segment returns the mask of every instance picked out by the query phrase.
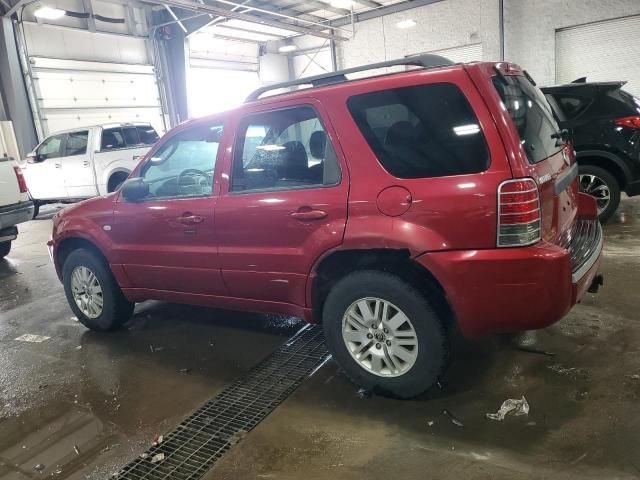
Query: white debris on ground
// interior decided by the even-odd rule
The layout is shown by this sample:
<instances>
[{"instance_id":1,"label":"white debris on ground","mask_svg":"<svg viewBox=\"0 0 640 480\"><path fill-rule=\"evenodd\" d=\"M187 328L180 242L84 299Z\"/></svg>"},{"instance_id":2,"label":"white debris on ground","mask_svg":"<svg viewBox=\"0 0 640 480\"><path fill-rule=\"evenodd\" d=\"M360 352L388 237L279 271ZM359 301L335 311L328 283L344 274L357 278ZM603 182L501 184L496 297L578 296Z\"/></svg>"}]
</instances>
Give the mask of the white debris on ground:
<instances>
[{"instance_id":1,"label":"white debris on ground","mask_svg":"<svg viewBox=\"0 0 640 480\"><path fill-rule=\"evenodd\" d=\"M17 341L27 342L34 343L41 343L51 338L49 336L45 336L32 334L24 334L14 339Z\"/></svg>"},{"instance_id":2,"label":"white debris on ground","mask_svg":"<svg viewBox=\"0 0 640 480\"><path fill-rule=\"evenodd\" d=\"M163 453L158 453L153 456L150 461L155 464L156 463L162 462L165 458L165 454Z\"/></svg>"},{"instance_id":3,"label":"white debris on ground","mask_svg":"<svg viewBox=\"0 0 640 480\"><path fill-rule=\"evenodd\" d=\"M528 415L529 411L529 405L525 397L523 395L521 399L508 399L503 402L499 410L495 414L491 413L486 413L486 418L488 419L500 421L504 420L506 415L512 412L513 416L517 416Z\"/></svg>"}]
</instances>

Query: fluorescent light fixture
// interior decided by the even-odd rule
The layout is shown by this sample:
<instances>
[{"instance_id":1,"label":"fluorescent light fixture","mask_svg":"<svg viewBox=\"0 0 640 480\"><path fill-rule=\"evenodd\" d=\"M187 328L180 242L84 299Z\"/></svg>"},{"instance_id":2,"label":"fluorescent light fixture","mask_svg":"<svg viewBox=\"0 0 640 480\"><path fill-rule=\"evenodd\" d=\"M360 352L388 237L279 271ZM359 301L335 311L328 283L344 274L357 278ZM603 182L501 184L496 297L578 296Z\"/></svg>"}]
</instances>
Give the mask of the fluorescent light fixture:
<instances>
[{"instance_id":1,"label":"fluorescent light fixture","mask_svg":"<svg viewBox=\"0 0 640 480\"><path fill-rule=\"evenodd\" d=\"M335 8L349 9L351 8L353 4L353 0L332 0L330 3L331 6Z\"/></svg>"},{"instance_id":2,"label":"fluorescent light fixture","mask_svg":"<svg viewBox=\"0 0 640 480\"><path fill-rule=\"evenodd\" d=\"M459 136L470 135L476 134L480 132L480 127L476 124L467 124L469 125L464 125L453 127L454 133Z\"/></svg>"},{"instance_id":3,"label":"fluorescent light fixture","mask_svg":"<svg viewBox=\"0 0 640 480\"><path fill-rule=\"evenodd\" d=\"M37 9L34 13L35 17L43 19L54 20L61 18L66 15L66 11L61 9L44 6Z\"/></svg>"},{"instance_id":4,"label":"fluorescent light fixture","mask_svg":"<svg viewBox=\"0 0 640 480\"><path fill-rule=\"evenodd\" d=\"M407 20L403 20L396 23L396 27L400 29L406 29L415 27L417 24L416 20L411 19L405 19Z\"/></svg>"},{"instance_id":5,"label":"fluorescent light fixture","mask_svg":"<svg viewBox=\"0 0 640 480\"><path fill-rule=\"evenodd\" d=\"M278 51L281 53L288 53L297 50L297 47L294 45L286 45L279 47Z\"/></svg>"}]
</instances>

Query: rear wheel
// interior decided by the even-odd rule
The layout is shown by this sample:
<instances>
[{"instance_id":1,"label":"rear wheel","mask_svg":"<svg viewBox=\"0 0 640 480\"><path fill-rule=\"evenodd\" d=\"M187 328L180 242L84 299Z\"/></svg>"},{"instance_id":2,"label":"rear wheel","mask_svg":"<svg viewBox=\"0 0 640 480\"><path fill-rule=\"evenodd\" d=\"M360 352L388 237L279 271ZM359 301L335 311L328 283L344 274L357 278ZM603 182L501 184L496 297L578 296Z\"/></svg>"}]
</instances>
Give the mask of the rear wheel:
<instances>
[{"instance_id":1,"label":"rear wheel","mask_svg":"<svg viewBox=\"0 0 640 480\"><path fill-rule=\"evenodd\" d=\"M10 241L0 242L0 259L6 257L9 253L11 249L12 242Z\"/></svg>"},{"instance_id":2,"label":"rear wheel","mask_svg":"<svg viewBox=\"0 0 640 480\"><path fill-rule=\"evenodd\" d=\"M88 250L79 249L70 253L63 266L63 282L66 296L70 306L80 322L90 329L100 331L107 331L116 329L129 319L134 310L134 304L127 301L108 267L102 259Z\"/></svg>"},{"instance_id":3,"label":"rear wheel","mask_svg":"<svg viewBox=\"0 0 640 480\"><path fill-rule=\"evenodd\" d=\"M579 181L580 191L588 194L596 199L599 219L603 223L607 222L613 215L619 206L621 192L619 184L615 177L608 171L600 167L592 165L579 165Z\"/></svg>"},{"instance_id":4,"label":"rear wheel","mask_svg":"<svg viewBox=\"0 0 640 480\"><path fill-rule=\"evenodd\" d=\"M119 172L112 175L109 180L107 189L109 193L116 191L128 177L128 174L123 172Z\"/></svg>"},{"instance_id":5,"label":"rear wheel","mask_svg":"<svg viewBox=\"0 0 640 480\"><path fill-rule=\"evenodd\" d=\"M448 342L442 322L426 298L411 285L399 277L379 271L362 271L348 275L337 283L329 293L323 309L323 323L328 347L336 360L354 383L380 393L402 398L411 398L424 392L434 384L445 369L448 351Z\"/></svg>"}]
</instances>

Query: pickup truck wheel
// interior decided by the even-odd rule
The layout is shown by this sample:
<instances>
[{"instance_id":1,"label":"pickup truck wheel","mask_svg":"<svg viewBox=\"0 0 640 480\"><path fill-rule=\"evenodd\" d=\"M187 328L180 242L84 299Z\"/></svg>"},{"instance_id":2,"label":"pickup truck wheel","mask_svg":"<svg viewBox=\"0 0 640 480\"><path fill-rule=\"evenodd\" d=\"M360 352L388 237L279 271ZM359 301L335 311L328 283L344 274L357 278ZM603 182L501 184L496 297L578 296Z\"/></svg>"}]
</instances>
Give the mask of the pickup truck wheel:
<instances>
[{"instance_id":1,"label":"pickup truck wheel","mask_svg":"<svg viewBox=\"0 0 640 480\"><path fill-rule=\"evenodd\" d=\"M619 183L613 175L606 170L600 167L592 165L579 165L579 186L581 191L594 197L597 203L598 215L601 223L605 223L613 216L617 209L620 201L621 191Z\"/></svg>"},{"instance_id":2,"label":"pickup truck wheel","mask_svg":"<svg viewBox=\"0 0 640 480\"><path fill-rule=\"evenodd\" d=\"M379 393L401 398L410 398L419 395L436 383L446 366L448 355L448 341L442 322L425 297L410 284L397 276L377 271L361 271L349 275L339 281L330 291L323 309L323 323L328 347L334 357L354 383Z\"/></svg>"},{"instance_id":3,"label":"pickup truck wheel","mask_svg":"<svg viewBox=\"0 0 640 480\"><path fill-rule=\"evenodd\" d=\"M63 281L65 293L69 304L79 321L91 330L102 331L108 331L116 329L129 319L134 310L134 304L126 300L108 267L103 260L88 250L79 249L70 253L63 266Z\"/></svg>"},{"instance_id":4,"label":"pickup truck wheel","mask_svg":"<svg viewBox=\"0 0 640 480\"><path fill-rule=\"evenodd\" d=\"M11 249L12 242L10 241L0 242L0 259L6 257L9 253Z\"/></svg>"}]
</instances>

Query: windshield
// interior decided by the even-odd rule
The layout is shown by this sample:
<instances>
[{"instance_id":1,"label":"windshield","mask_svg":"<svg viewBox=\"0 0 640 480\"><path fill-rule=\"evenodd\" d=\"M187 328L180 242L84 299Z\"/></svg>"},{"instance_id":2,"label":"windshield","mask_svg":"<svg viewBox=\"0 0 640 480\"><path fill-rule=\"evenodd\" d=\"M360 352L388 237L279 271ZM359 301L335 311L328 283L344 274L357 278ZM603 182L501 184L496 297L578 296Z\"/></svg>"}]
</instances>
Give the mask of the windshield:
<instances>
[{"instance_id":1,"label":"windshield","mask_svg":"<svg viewBox=\"0 0 640 480\"><path fill-rule=\"evenodd\" d=\"M504 105L516 127L523 147L530 162L537 163L558 152L564 146L556 139L559 129L551 108L541 91L523 76L508 76L500 75L493 78L493 83L501 98Z\"/></svg>"}]
</instances>

